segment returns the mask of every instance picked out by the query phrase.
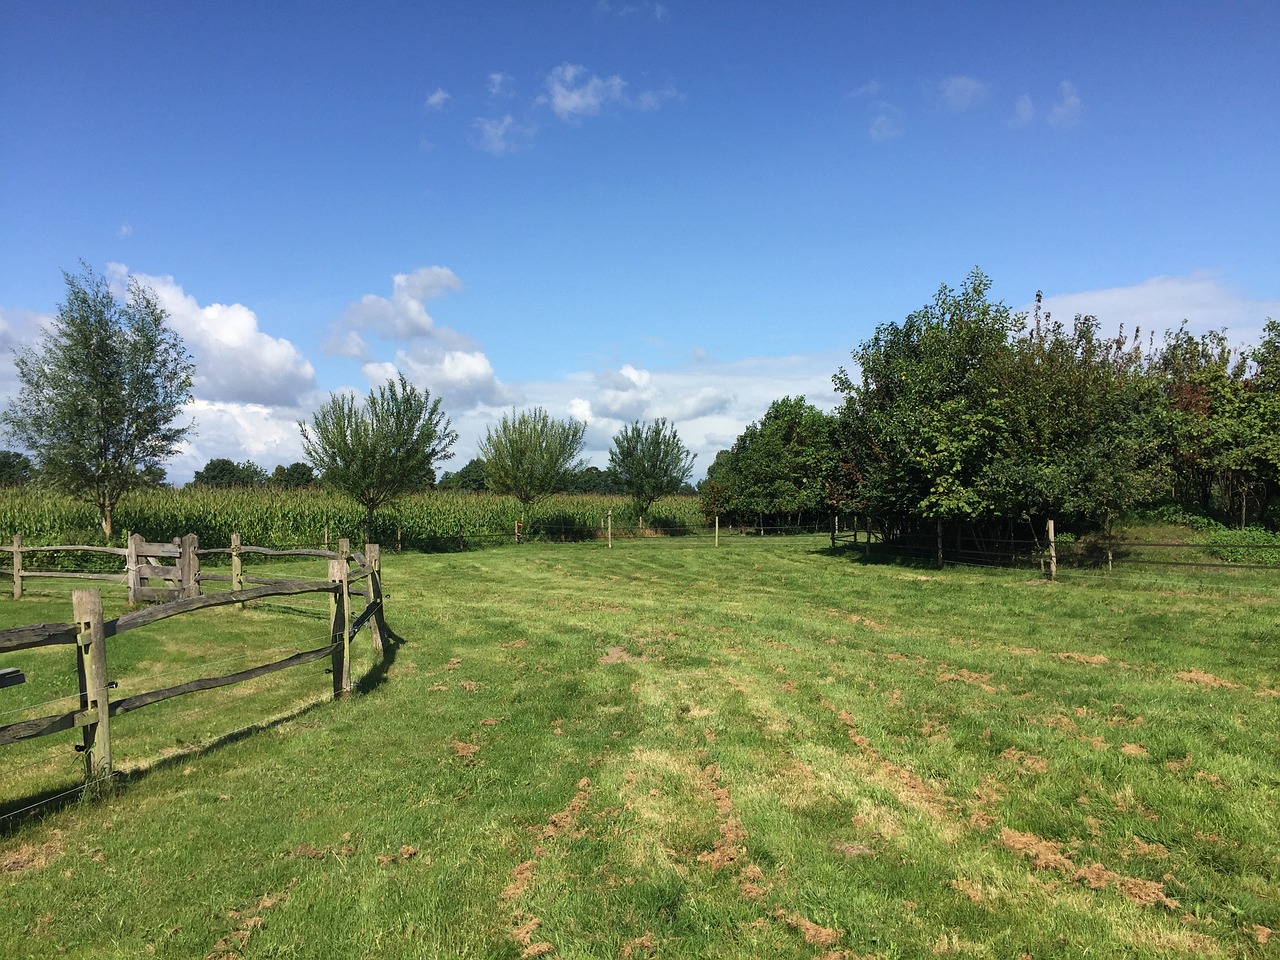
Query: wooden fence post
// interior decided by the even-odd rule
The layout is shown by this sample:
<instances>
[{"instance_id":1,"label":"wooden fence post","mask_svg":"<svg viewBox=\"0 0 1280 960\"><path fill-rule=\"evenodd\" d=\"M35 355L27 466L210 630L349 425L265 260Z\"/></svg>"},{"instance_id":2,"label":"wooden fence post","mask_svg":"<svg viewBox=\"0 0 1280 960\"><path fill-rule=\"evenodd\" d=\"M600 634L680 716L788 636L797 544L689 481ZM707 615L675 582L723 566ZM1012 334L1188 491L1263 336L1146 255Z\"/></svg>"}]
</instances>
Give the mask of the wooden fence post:
<instances>
[{"instance_id":1,"label":"wooden fence post","mask_svg":"<svg viewBox=\"0 0 1280 960\"><path fill-rule=\"evenodd\" d=\"M139 575L139 565L141 561L141 545L143 540L140 534L134 533L129 536L127 542L126 567L128 590L128 602L132 606L140 602L141 579Z\"/></svg>"},{"instance_id":2,"label":"wooden fence post","mask_svg":"<svg viewBox=\"0 0 1280 960\"><path fill-rule=\"evenodd\" d=\"M1047 534L1049 561L1049 569L1048 576L1051 581L1056 580L1057 563L1055 525L1055 521L1051 518L1047 520Z\"/></svg>"},{"instance_id":3,"label":"wooden fence post","mask_svg":"<svg viewBox=\"0 0 1280 960\"><path fill-rule=\"evenodd\" d=\"M384 652L384 638L385 622L383 617L382 602L380 548L379 544L366 544L364 549L366 561L370 572L366 587L366 597L367 605L372 606L376 604L376 610L369 622L373 649L380 658Z\"/></svg>"},{"instance_id":4,"label":"wooden fence post","mask_svg":"<svg viewBox=\"0 0 1280 960\"><path fill-rule=\"evenodd\" d=\"M330 603L330 619L331 641L335 645L331 659L334 697L339 698L350 691L350 674L349 599L347 588L346 555L340 551L339 556L329 561L329 580L333 588Z\"/></svg>"},{"instance_id":5,"label":"wooden fence post","mask_svg":"<svg viewBox=\"0 0 1280 960\"><path fill-rule=\"evenodd\" d=\"M22 598L22 554L21 550L22 544L22 538L20 534L15 534L13 540L13 560L12 564L13 576L13 599L18 600Z\"/></svg>"},{"instance_id":6,"label":"wooden fence post","mask_svg":"<svg viewBox=\"0 0 1280 960\"><path fill-rule=\"evenodd\" d=\"M612 513L611 509L607 511L607 542L610 550L612 547Z\"/></svg>"},{"instance_id":7,"label":"wooden fence post","mask_svg":"<svg viewBox=\"0 0 1280 960\"><path fill-rule=\"evenodd\" d=\"M79 628L77 644L77 667L80 684L80 710L96 710L96 719L82 728L86 778L86 785L112 775L112 765L105 641L101 592L97 590L78 589L73 592L73 617Z\"/></svg>"},{"instance_id":8,"label":"wooden fence post","mask_svg":"<svg viewBox=\"0 0 1280 960\"><path fill-rule=\"evenodd\" d=\"M181 550L179 559L180 577L179 597L183 599L198 597L201 592L199 577L198 536L193 533L183 536L180 544Z\"/></svg>"},{"instance_id":9,"label":"wooden fence post","mask_svg":"<svg viewBox=\"0 0 1280 960\"><path fill-rule=\"evenodd\" d=\"M233 592L242 590L244 586L242 553L241 552L242 544L241 533L233 532L231 536L231 588ZM245 609L245 604L241 602L238 606L241 610Z\"/></svg>"}]
</instances>

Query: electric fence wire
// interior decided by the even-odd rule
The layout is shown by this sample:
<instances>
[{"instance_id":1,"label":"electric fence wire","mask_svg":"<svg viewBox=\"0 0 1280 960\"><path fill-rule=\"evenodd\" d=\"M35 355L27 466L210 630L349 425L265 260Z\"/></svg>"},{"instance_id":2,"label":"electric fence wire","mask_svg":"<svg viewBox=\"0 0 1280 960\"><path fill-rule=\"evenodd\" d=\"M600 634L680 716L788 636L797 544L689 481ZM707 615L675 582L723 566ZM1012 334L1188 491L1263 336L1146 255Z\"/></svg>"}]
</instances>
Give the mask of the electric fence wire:
<instances>
[{"instance_id":1,"label":"electric fence wire","mask_svg":"<svg viewBox=\"0 0 1280 960\"><path fill-rule=\"evenodd\" d=\"M0 816L0 823L16 818L66 797L84 793L98 784L107 782L113 779L111 775L96 778L56 794L42 798L26 806Z\"/></svg>"},{"instance_id":2,"label":"electric fence wire","mask_svg":"<svg viewBox=\"0 0 1280 960\"><path fill-rule=\"evenodd\" d=\"M81 694L78 692L51 699L46 701L12 707L0 712L0 718L11 716L14 714L33 711L45 707L51 706L71 700L79 701Z\"/></svg>"}]
</instances>

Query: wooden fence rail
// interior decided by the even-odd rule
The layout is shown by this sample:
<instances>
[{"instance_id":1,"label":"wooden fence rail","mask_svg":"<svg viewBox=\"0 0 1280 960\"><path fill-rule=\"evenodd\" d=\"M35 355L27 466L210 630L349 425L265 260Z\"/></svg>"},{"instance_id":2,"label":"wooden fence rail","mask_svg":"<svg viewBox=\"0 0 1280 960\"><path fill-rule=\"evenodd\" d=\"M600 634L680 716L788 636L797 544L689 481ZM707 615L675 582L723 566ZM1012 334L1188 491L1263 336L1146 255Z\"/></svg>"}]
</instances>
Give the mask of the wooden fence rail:
<instances>
[{"instance_id":1,"label":"wooden fence rail","mask_svg":"<svg viewBox=\"0 0 1280 960\"><path fill-rule=\"evenodd\" d=\"M370 543L362 553L351 554L347 540L340 541L338 552L290 551L290 555L318 555L330 559L326 580L285 580L213 594L199 594L198 564L183 565L183 556L197 557L194 536L177 543L179 564L165 570L178 570L181 587L167 592L187 593L187 580L193 578L194 593L127 613L111 620L104 619L100 590L93 589L73 591L73 622L40 624L0 630L0 654L51 645L75 645L81 703L75 710L0 726L0 746L75 728L82 729L86 782L92 783L112 775L110 718L174 697L237 683L330 657L335 699L350 691L350 643L367 624L375 652L382 655L385 632L379 546ZM191 612L266 598L322 592L330 597L330 641L327 645L231 674L203 678L114 700L109 699L115 684L107 680L107 640L134 629ZM352 585L364 581L365 610L353 621L351 609ZM132 556L169 556L174 544L141 544L142 549ZM261 548L240 548L246 552L278 554ZM145 574L170 579L172 574Z\"/></svg>"}]
</instances>

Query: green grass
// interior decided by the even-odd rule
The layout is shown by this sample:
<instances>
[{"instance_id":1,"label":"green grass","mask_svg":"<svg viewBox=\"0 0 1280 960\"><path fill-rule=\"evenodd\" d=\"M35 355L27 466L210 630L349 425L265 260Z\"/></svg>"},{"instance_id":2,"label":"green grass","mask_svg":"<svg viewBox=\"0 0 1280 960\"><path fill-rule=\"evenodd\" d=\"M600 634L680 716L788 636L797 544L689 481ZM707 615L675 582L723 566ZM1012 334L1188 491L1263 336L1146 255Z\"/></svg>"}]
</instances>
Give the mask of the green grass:
<instances>
[{"instance_id":1,"label":"green grass","mask_svg":"<svg viewBox=\"0 0 1280 960\"><path fill-rule=\"evenodd\" d=\"M109 795L0 824L0 957L568 957L1271 956L1266 930L1280 927L1279 580L1264 571L1073 572L1052 586L1019 571L872 566L824 549L824 538L727 537L716 550L707 540L535 545L474 553L385 558L389 621L402 638L384 680L339 703L318 703L331 683L319 664L141 710L112 724L117 757L131 775ZM318 606L309 615L229 610L163 623L111 642L109 660L125 696L156 674L267 648L319 646L327 624ZM78 760L70 733L0 749L0 805L8 810L75 784ZM57 695L56 665L71 658L67 647L4 656L32 679L0 694L0 707ZM0 602L5 625L69 618L64 597ZM373 666L363 637L356 678Z\"/></svg>"}]
</instances>

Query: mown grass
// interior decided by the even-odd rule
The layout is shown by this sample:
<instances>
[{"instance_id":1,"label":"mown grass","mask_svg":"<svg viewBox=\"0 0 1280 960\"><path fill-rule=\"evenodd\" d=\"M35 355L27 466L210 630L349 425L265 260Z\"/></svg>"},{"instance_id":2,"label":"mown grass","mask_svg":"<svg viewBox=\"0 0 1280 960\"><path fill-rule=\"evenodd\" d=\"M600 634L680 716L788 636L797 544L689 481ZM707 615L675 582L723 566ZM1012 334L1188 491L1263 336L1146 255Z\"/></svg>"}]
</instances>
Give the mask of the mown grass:
<instances>
[{"instance_id":1,"label":"mown grass","mask_svg":"<svg viewBox=\"0 0 1280 960\"><path fill-rule=\"evenodd\" d=\"M389 621L401 638L384 680L341 702L304 707L330 686L318 664L228 691L187 697L122 717L113 727L117 756L134 774L109 795L0 825L0 957L561 957L1269 956L1280 920L1280 705L1276 635L1280 582L1266 572L1213 573L1076 573L1051 586L1023 572L868 565L816 538L734 537L721 542L657 540L386 557ZM110 653L125 687L174 658L208 659L314 640L323 618L229 610L201 622L167 621ZM77 759L66 734L0 751L0 802L11 808L75 782ZM0 602L5 623L67 618L55 598ZM45 660L11 655L38 684ZM362 651L357 678L373 665Z\"/></svg>"}]
</instances>

